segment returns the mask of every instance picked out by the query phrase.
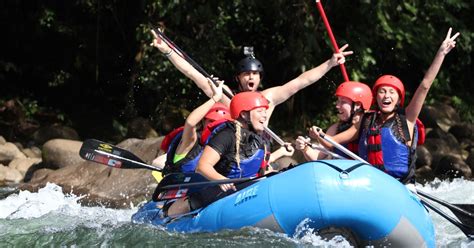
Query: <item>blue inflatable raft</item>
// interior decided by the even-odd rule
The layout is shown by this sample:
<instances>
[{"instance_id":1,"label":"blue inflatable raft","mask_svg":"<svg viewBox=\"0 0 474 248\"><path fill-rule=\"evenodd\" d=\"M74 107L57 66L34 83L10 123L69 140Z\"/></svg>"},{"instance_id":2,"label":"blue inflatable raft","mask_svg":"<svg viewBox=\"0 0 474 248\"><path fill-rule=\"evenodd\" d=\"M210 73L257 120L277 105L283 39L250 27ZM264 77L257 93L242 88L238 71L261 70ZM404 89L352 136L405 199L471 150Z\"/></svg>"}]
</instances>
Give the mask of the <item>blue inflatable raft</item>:
<instances>
[{"instance_id":1,"label":"blue inflatable raft","mask_svg":"<svg viewBox=\"0 0 474 248\"><path fill-rule=\"evenodd\" d=\"M356 246L435 247L435 238L432 220L420 200L403 185L388 175L369 165L365 165L353 160L327 160L304 163L294 168L257 182L242 190L215 202L207 207L185 215L174 218L162 218L156 202L148 202L131 219L136 223L147 223L164 226L167 230L183 232L213 232L225 229L237 229L247 226L261 227L293 236L301 223L317 231L321 235L332 233L340 234Z\"/></svg>"}]
</instances>

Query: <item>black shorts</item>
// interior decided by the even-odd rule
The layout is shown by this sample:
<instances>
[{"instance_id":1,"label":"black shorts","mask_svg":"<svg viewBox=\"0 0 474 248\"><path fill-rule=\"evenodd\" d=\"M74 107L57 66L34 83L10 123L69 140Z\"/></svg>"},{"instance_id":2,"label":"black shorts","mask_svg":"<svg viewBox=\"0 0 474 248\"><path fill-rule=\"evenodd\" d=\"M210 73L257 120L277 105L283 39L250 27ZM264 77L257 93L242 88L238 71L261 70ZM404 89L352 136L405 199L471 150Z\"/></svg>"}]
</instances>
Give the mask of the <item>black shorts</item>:
<instances>
[{"instance_id":1,"label":"black shorts","mask_svg":"<svg viewBox=\"0 0 474 248\"><path fill-rule=\"evenodd\" d=\"M204 189L197 192L191 193L188 198L188 200L191 211L201 208L205 207L218 200L223 198L236 192L237 191L229 190L225 192L217 185L216 186L212 186ZM251 182L246 182L234 185L238 191L251 185L257 181L249 181Z\"/></svg>"}]
</instances>

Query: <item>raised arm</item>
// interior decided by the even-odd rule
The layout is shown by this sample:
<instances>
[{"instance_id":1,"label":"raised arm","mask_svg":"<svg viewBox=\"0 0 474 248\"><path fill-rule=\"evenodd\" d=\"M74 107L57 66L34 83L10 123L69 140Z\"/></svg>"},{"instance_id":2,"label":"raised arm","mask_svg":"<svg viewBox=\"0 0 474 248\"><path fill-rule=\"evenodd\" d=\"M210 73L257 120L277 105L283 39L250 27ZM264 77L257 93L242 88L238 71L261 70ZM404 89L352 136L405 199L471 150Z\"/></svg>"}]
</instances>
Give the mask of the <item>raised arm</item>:
<instances>
[{"instance_id":1,"label":"raised arm","mask_svg":"<svg viewBox=\"0 0 474 248\"><path fill-rule=\"evenodd\" d=\"M154 37L152 44L153 46L158 48L173 64L173 65L187 77L193 81L208 97L212 97L212 90L209 85L205 76L198 71L189 63L175 52L152 30L151 31Z\"/></svg>"},{"instance_id":2,"label":"raised arm","mask_svg":"<svg viewBox=\"0 0 474 248\"><path fill-rule=\"evenodd\" d=\"M415 92L409 104L406 108L406 116L409 126L413 127L416 120L420 112L426 97L431 86L438 73L446 55L455 47L456 42L455 39L461 34L458 32L451 37L452 28L449 28L448 32L445 39L442 43L436 54L434 59L431 65L427 71L421 83ZM409 128L411 133L412 128Z\"/></svg>"},{"instance_id":3,"label":"raised arm","mask_svg":"<svg viewBox=\"0 0 474 248\"><path fill-rule=\"evenodd\" d=\"M207 113L212 107L212 106L222 98L222 91L223 81L219 81L219 86L215 86L208 78L207 80L213 93L211 98L203 104L191 112L187 118L185 122L184 128L181 140L176 150L176 154L187 154L191 150L198 138L197 135L197 126L199 122L201 122Z\"/></svg>"},{"instance_id":4,"label":"raised arm","mask_svg":"<svg viewBox=\"0 0 474 248\"><path fill-rule=\"evenodd\" d=\"M318 66L312 69L301 74L296 78L290 81L283 85L270 88L263 91L262 94L275 106L285 101L296 93L300 90L312 84L317 81L329 71L332 67L336 66L345 62L345 56L353 54L352 51L343 52L348 46L347 44L340 48L340 52L334 54L330 59Z\"/></svg>"}]
</instances>

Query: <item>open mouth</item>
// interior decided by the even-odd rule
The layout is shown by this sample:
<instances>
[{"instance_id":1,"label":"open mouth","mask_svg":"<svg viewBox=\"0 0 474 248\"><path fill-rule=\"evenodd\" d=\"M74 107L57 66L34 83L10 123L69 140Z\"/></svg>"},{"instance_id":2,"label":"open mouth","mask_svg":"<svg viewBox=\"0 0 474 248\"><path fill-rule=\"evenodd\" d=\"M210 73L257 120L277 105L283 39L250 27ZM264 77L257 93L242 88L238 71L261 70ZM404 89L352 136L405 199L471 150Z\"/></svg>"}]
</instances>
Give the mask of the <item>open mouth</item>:
<instances>
[{"instance_id":1,"label":"open mouth","mask_svg":"<svg viewBox=\"0 0 474 248\"><path fill-rule=\"evenodd\" d=\"M249 82L248 85L249 88L253 88L255 84L253 82Z\"/></svg>"},{"instance_id":2,"label":"open mouth","mask_svg":"<svg viewBox=\"0 0 474 248\"><path fill-rule=\"evenodd\" d=\"M389 105L393 102L391 101L387 99L387 100L382 101L382 105L385 107L391 106Z\"/></svg>"}]
</instances>

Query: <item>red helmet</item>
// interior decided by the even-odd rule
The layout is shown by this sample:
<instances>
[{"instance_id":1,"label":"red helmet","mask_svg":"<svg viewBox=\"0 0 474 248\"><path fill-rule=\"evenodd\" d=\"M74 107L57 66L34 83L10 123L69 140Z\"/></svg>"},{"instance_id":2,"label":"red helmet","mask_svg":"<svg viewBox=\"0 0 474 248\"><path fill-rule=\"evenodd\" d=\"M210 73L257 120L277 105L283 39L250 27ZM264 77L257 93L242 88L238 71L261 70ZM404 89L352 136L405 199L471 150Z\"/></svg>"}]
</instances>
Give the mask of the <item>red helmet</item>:
<instances>
[{"instance_id":1,"label":"red helmet","mask_svg":"<svg viewBox=\"0 0 474 248\"><path fill-rule=\"evenodd\" d=\"M404 86L401 80L398 78L394 76L390 75L384 75L379 78L376 81L372 89L373 94L375 97L377 91L380 86L389 86L395 88L398 92L400 99L400 106L403 107L405 98L405 91Z\"/></svg>"},{"instance_id":2,"label":"red helmet","mask_svg":"<svg viewBox=\"0 0 474 248\"><path fill-rule=\"evenodd\" d=\"M373 99L372 92L369 86L360 82L350 81L348 82L344 82L338 86L338 87L335 94L337 96L347 97L348 98L354 102L359 102L361 103L364 110L369 110Z\"/></svg>"},{"instance_id":3,"label":"red helmet","mask_svg":"<svg viewBox=\"0 0 474 248\"><path fill-rule=\"evenodd\" d=\"M263 107L267 109L268 109L269 105L268 101L261 93L257 92L243 92L236 94L232 99L230 105L230 110L232 119L237 119L242 111L250 111L257 108Z\"/></svg>"},{"instance_id":4,"label":"red helmet","mask_svg":"<svg viewBox=\"0 0 474 248\"><path fill-rule=\"evenodd\" d=\"M228 107L223 104L219 102L218 102L213 105L213 106L207 113L204 118L214 121L222 119L230 119L230 115Z\"/></svg>"}]
</instances>

